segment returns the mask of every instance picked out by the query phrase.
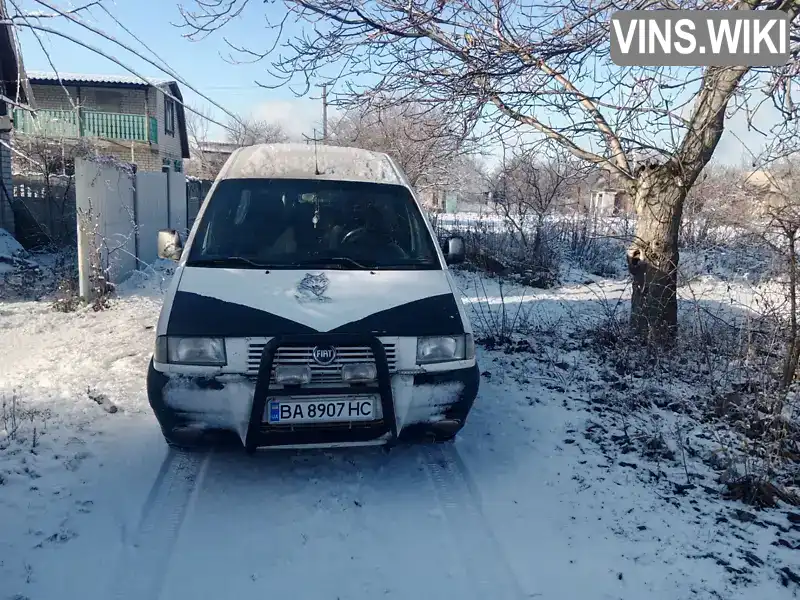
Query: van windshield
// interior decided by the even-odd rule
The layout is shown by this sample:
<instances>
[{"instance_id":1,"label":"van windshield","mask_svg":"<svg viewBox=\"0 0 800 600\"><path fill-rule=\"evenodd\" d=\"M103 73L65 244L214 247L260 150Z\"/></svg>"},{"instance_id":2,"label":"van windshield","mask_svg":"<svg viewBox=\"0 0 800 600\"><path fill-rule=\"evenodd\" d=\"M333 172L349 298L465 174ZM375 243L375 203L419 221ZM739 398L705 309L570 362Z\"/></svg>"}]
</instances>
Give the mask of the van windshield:
<instances>
[{"instance_id":1,"label":"van windshield","mask_svg":"<svg viewBox=\"0 0 800 600\"><path fill-rule=\"evenodd\" d=\"M187 261L187 266L291 269L300 268L365 269L441 269L433 242L420 212L409 191L401 186L382 184L316 180L262 179L222 180L217 186L201 218Z\"/></svg>"}]
</instances>

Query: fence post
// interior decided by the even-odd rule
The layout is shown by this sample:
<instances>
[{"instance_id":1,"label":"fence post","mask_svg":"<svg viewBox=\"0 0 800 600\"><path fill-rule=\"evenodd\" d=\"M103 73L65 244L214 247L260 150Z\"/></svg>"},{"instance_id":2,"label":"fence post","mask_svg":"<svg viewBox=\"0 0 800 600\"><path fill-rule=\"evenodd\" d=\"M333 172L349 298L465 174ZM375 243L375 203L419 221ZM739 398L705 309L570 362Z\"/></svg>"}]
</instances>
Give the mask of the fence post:
<instances>
[{"instance_id":1,"label":"fence post","mask_svg":"<svg viewBox=\"0 0 800 600\"><path fill-rule=\"evenodd\" d=\"M87 186L87 170L91 165L81 158L76 158L75 163L76 206L77 240L79 280L79 297L86 302L91 301L91 283L90 279L91 267L91 252L90 235L93 235L93 231L87 231L87 220L91 215L90 209L89 186Z\"/></svg>"},{"instance_id":2,"label":"fence post","mask_svg":"<svg viewBox=\"0 0 800 600\"><path fill-rule=\"evenodd\" d=\"M134 164L132 177L133 189L133 215L135 231L134 234L134 252L136 259L136 270L140 269L139 263L140 257L140 229L138 203L139 196L138 191L138 170Z\"/></svg>"},{"instance_id":3,"label":"fence post","mask_svg":"<svg viewBox=\"0 0 800 600\"><path fill-rule=\"evenodd\" d=\"M91 262L89 237L90 233L86 231L85 222L87 215L80 209L78 210L77 229L78 245L77 243L78 255L79 281L79 292L80 298L86 302L91 301L91 289L90 280Z\"/></svg>"}]
</instances>

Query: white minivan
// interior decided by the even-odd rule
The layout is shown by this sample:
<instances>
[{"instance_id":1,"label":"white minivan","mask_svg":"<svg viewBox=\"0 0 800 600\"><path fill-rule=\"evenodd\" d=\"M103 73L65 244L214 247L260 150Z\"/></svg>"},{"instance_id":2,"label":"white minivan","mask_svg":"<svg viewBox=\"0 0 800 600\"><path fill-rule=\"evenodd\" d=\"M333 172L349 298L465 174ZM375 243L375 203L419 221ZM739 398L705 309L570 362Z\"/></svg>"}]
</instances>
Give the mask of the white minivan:
<instances>
[{"instance_id":1,"label":"white minivan","mask_svg":"<svg viewBox=\"0 0 800 600\"><path fill-rule=\"evenodd\" d=\"M477 396L480 378L471 326L448 266L464 260L464 240L450 237L444 254L405 174L388 155L357 149L323 145L269 144L237 149L227 161L205 199L184 246L177 230L159 231L159 257L179 261L158 320L155 348L147 378L148 399L169 445L191 446L201 432L220 430L236 432L249 453L260 447L300 448L392 444L401 439L450 440L461 430Z\"/></svg>"}]
</instances>

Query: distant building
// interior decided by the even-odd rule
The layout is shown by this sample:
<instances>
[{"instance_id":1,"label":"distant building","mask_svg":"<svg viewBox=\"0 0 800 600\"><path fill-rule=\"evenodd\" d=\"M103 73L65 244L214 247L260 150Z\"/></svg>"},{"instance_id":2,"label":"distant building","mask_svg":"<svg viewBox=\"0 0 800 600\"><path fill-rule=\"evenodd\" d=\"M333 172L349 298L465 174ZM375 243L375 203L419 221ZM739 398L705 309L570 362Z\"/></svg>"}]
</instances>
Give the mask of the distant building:
<instances>
[{"instance_id":1,"label":"distant building","mask_svg":"<svg viewBox=\"0 0 800 600\"><path fill-rule=\"evenodd\" d=\"M589 178L580 194L584 211L600 215L609 215L629 213L633 210L632 200L629 193L616 176L605 170L601 170Z\"/></svg>"},{"instance_id":2,"label":"distant building","mask_svg":"<svg viewBox=\"0 0 800 600\"><path fill-rule=\"evenodd\" d=\"M459 213L487 213L492 211L489 193L481 190L473 192L461 192L445 189L427 189L418 193L425 208L431 212L452 214Z\"/></svg>"},{"instance_id":3,"label":"distant building","mask_svg":"<svg viewBox=\"0 0 800 600\"><path fill-rule=\"evenodd\" d=\"M771 214L783 213L790 207L795 211L800 205L797 189L800 177L789 169L782 169L778 168L773 171L769 170L755 170L745 174L742 182L745 189L752 193L751 198L756 202L751 202L754 216L762 217Z\"/></svg>"},{"instance_id":4,"label":"distant building","mask_svg":"<svg viewBox=\"0 0 800 600\"><path fill-rule=\"evenodd\" d=\"M241 145L227 142L207 141L203 141L193 145L191 152L191 158L187 163L187 173L195 177L202 179L211 180L215 179L220 170L230 156Z\"/></svg>"}]
</instances>

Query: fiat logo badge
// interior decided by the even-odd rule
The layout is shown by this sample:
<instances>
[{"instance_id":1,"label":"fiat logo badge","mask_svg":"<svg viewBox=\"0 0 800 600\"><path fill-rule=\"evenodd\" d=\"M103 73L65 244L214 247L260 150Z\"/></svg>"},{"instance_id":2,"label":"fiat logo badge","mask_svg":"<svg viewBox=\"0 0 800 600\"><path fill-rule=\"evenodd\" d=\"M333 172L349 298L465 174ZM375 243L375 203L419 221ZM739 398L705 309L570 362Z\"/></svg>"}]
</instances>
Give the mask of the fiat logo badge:
<instances>
[{"instance_id":1,"label":"fiat logo badge","mask_svg":"<svg viewBox=\"0 0 800 600\"><path fill-rule=\"evenodd\" d=\"M332 346L317 346L312 349L312 357L317 364L324 365L330 365L336 358L336 349Z\"/></svg>"}]
</instances>

